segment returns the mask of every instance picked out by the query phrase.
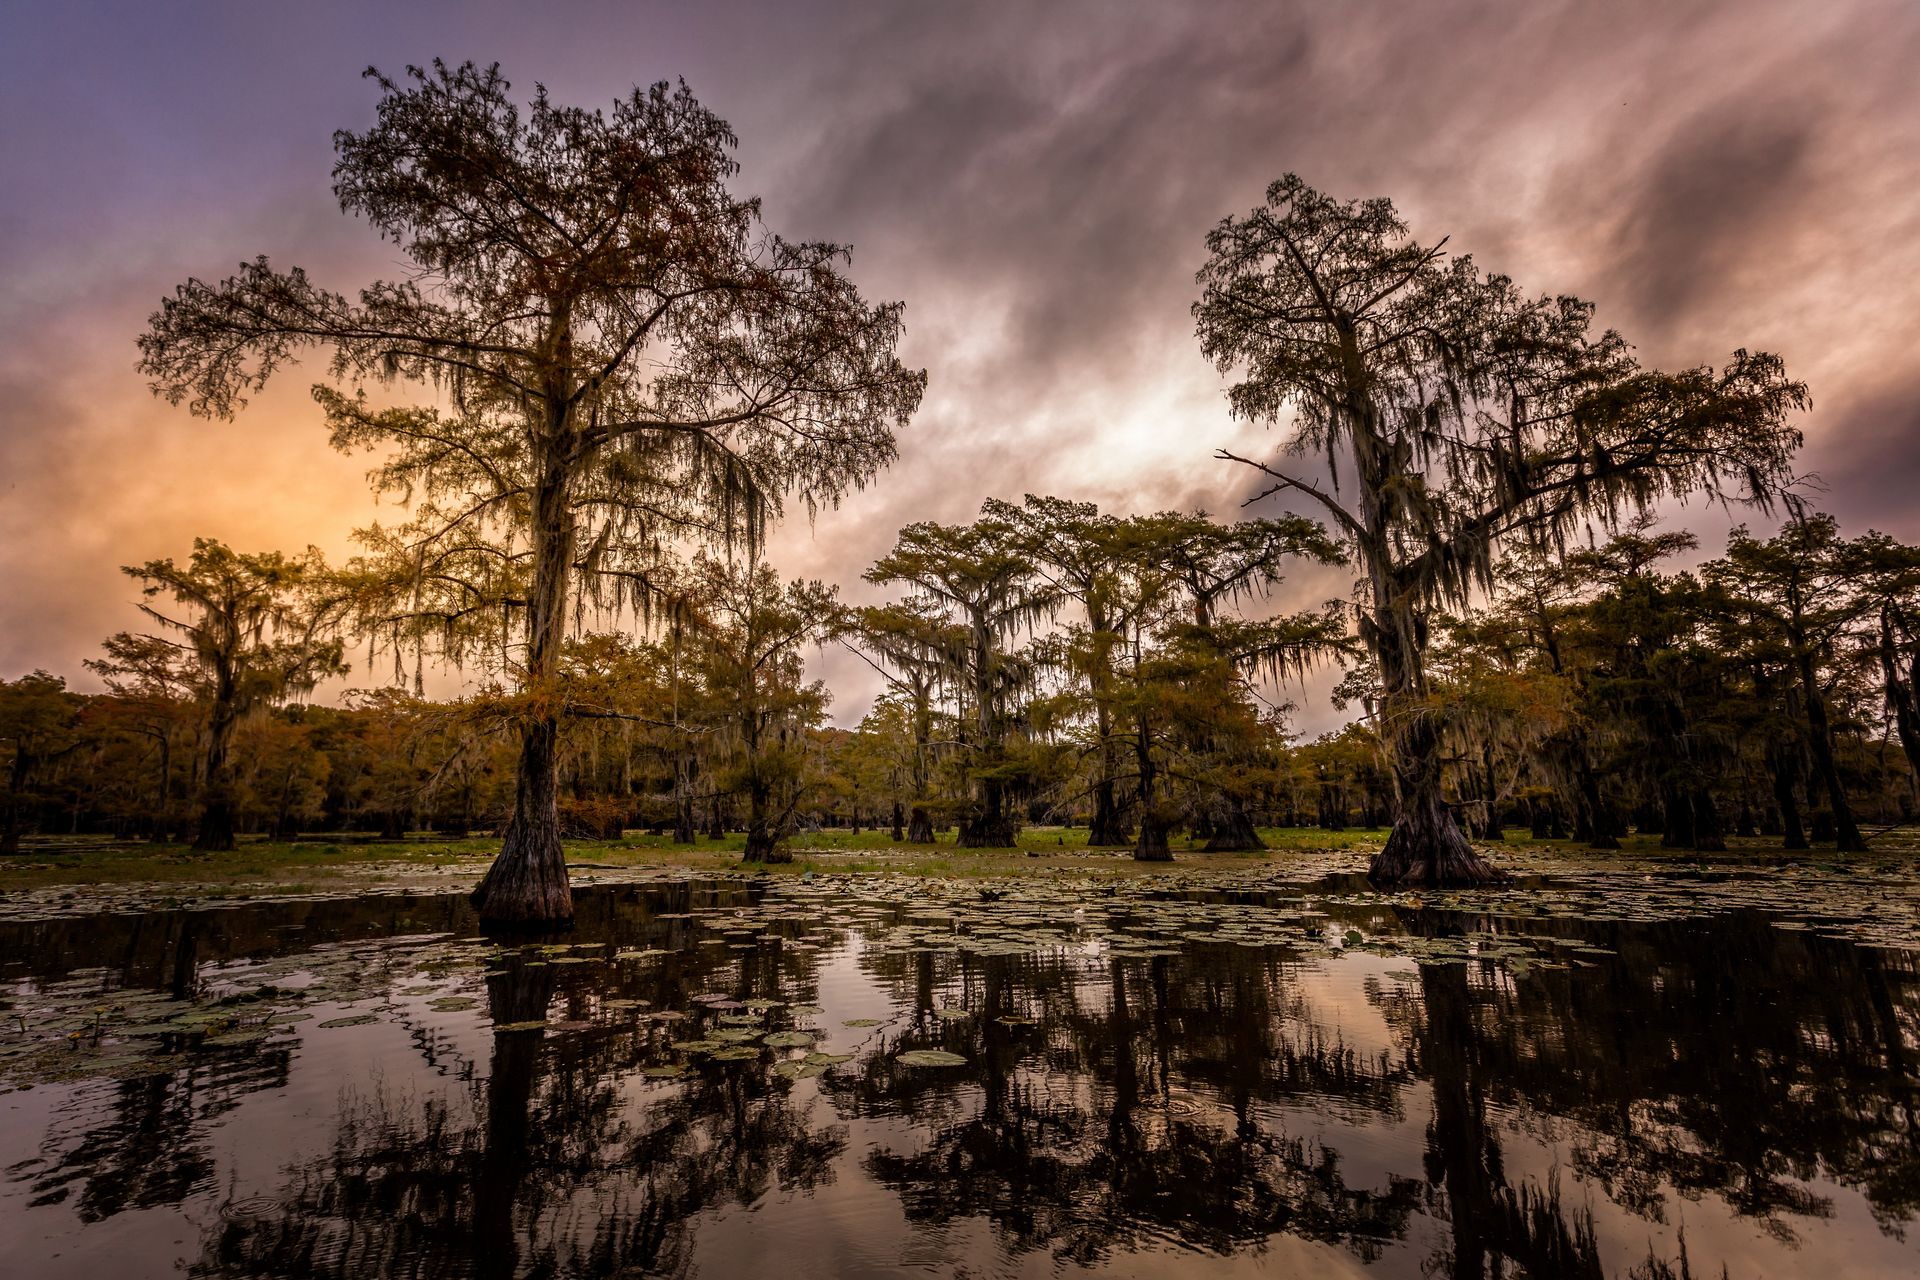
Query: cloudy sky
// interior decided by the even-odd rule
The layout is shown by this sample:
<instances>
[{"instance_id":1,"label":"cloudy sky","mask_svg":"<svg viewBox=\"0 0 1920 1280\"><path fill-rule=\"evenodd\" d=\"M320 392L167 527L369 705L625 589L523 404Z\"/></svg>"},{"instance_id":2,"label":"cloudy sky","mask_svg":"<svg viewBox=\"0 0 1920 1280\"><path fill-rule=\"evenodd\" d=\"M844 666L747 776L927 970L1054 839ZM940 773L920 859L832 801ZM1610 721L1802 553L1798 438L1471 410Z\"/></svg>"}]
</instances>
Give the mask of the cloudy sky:
<instances>
[{"instance_id":1,"label":"cloudy sky","mask_svg":"<svg viewBox=\"0 0 1920 1280\"><path fill-rule=\"evenodd\" d=\"M929 369L930 391L891 471L840 510L782 533L777 563L870 598L858 575L909 519L966 520L984 497L1047 491L1128 509L1235 509L1251 482L1211 452L1271 448L1272 437L1227 419L1218 376L1198 354L1188 314L1206 228L1257 203L1268 181L1291 169L1336 196L1390 195L1416 227L1535 289L1588 295L1652 364L1719 362L1736 346L1777 350L1815 394L1803 464L1847 529L1920 532L1920 5L1910 0L1763 0L1144 2L528 3L96 3L6 0L0 13L0 591L0 676L42 666L75 679L102 636L136 621L123 564L186 551L197 533L242 546L347 550L349 531L381 514L363 484L368 458L333 455L296 369L230 424L197 421L152 399L134 369L134 338L160 297L188 275L217 276L259 252L345 289L397 270L393 249L338 212L329 190L332 130L370 124L376 94L358 72L442 59L497 61L520 89L542 81L560 101L603 105L634 84L680 76L741 135L741 189L762 194L774 230L853 244L853 273L869 297L906 300L908 361ZM869 692L858 660L828 656L817 666L840 690L839 719L858 718ZM1346 589L1323 572L1295 576L1287 603L1313 604ZM1301 692L1303 725L1331 723L1320 687ZM1716 547L1727 517L1683 514Z\"/></svg>"}]
</instances>

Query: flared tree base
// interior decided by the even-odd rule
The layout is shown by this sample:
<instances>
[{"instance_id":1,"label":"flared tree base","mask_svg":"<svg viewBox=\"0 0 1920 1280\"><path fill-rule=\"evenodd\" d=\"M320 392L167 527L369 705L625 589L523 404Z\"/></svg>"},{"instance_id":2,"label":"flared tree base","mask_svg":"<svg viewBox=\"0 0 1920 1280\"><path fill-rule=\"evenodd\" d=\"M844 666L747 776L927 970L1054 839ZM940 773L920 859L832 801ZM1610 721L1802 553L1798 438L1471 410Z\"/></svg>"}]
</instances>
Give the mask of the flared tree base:
<instances>
[{"instance_id":1,"label":"flared tree base","mask_svg":"<svg viewBox=\"0 0 1920 1280\"><path fill-rule=\"evenodd\" d=\"M1378 887L1470 887L1502 884L1509 877L1479 855L1449 816L1430 822L1410 822L1406 817L1396 824L1385 845L1372 861L1367 876Z\"/></svg>"},{"instance_id":2,"label":"flared tree base","mask_svg":"<svg viewBox=\"0 0 1920 1280\"><path fill-rule=\"evenodd\" d=\"M199 821L192 847L197 852L228 852L238 848L232 812L229 808L210 803Z\"/></svg>"},{"instance_id":3,"label":"flared tree base","mask_svg":"<svg viewBox=\"0 0 1920 1280\"><path fill-rule=\"evenodd\" d=\"M1013 848L1016 844L1013 823L1004 817L985 816L964 823L960 827L956 846L963 848Z\"/></svg>"},{"instance_id":4,"label":"flared tree base","mask_svg":"<svg viewBox=\"0 0 1920 1280\"><path fill-rule=\"evenodd\" d=\"M936 842L936 834L929 813L924 808L914 807L911 812L906 834L906 842L914 844L932 844Z\"/></svg>"},{"instance_id":5,"label":"flared tree base","mask_svg":"<svg viewBox=\"0 0 1920 1280\"><path fill-rule=\"evenodd\" d=\"M1268 848L1259 837L1250 814L1236 809L1216 827L1204 846L1205 852L1246 852L1263 850Z\"/></svg>"},{"instance_id":6,"label":"flared tree base","mask_svg":"<svg viewBox=\"0 0 1920 1280\"><path fill-rule=\"evenodd\" d=\"M1133 860L1143 862L1169 862L1174 859L1169 840L1170 827L1156 823L1143 822L1138 839L1134 846Z\"/></svg>"},{"instance_id":7,"label":"flared tree base","mask_svg":"<svg viewBox=\"0 0 1920 1280\"><path fill-rule=\"evenodd\" d=\"M508 824L501 851L471 898L483 923L532 928L566 928L572 924L573 900L556 819L552 824L527 824L517 817Z\"/></svg>"},{"instance_id":8,"label":"flared tree base","mask_svg":"<svg viewBox=\"0 0 1920 1280\"><path fill-rule=\"evenodd\" d=\"M793 861L793 853L770 834L750 833L743 852L742 865L788 864Z\"/></svg>"}]
</instances>

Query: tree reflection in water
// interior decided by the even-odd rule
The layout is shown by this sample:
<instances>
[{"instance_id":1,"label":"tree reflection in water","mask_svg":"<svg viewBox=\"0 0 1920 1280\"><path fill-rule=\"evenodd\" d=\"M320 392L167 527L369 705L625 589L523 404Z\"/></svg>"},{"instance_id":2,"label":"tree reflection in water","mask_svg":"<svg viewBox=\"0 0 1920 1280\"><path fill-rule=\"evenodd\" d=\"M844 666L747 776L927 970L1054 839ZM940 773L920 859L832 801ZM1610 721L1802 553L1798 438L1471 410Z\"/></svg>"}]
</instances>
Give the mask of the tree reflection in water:
<instances>
[{"instance_id":1,"label":"tree reflection in water","mask_svg":"<svg viewBox=\"0 0 1920 1280\"><path fill-rule=\"evenodd\" d=\"M352 1081L329 1151L293 1164L278 1187L233 1187L188 1270L197 1276L538 1276L675 1273L695 1267L711 1215L788 1191L835 1213L836 1193L877 1183L917 1231L975 1219L992 1225L991 1249L1126 1271L1133 1256L1170 1246L1228 1257L1290 1237L1334 1248L1389 1275L1600 1277L1629 1270L1651 1278L1688 1274L1677 1253L1684 1202L1712 1199L1746 1225L1761 1254L1819 1231L1839 1187L1859 1192L1891 1238L1919 1214L1920 967L1911 955L1868 950L1738 913L1677 924L1529 924L1595 950L1570 967L1467 962L1331 961L1209 941L1153 958L1074 949L983 956L844 944L877 913L800 924L778 915L721 939L687 910L750 905L741 889L675 887L582 896L580 938L670 953L646 965L545 963L537 950L514 951L486 978L487 1014L495 1025L552 1019L554 1030L493 1032L478 1063L443 1034L412 1028L413 1061L382 1061L387 1087ZM67 1202L84 1223L206 1195L219 1163L208 1133L240 1099L284 1092L299 1056L275 1049L98 1087L84 1124L7 1173L40 1203ZM859 1057L811 1082L773 1078L767 1055L655 1081L640 1069L676 1060L689 1023L608 1017L608 999L685 1011L700 997L819 1002L827 960L838 992L891 1003L895 1018L843 1040ZM182 952L213 958L298 943L237 912L219 928L147 930L121 940L151 986L182 981ZM1515 931L1513 921L1329 903L1340 929L1441 940ZM1347 964L1369 965L1370 1029L1316 985ZM900 1052L935 1047L965 1056L966 1067L904 1066ZM426 905L358 933L376 939L436 918ZM45 935L46 955L83 956L81 940ZM799 1272L829 1264L795 1240L788 1259ZM351 918L323 913L327 939L356 937ZM879 1136L852 1145L848 1125Z\"/></svg>"}]
</instances>

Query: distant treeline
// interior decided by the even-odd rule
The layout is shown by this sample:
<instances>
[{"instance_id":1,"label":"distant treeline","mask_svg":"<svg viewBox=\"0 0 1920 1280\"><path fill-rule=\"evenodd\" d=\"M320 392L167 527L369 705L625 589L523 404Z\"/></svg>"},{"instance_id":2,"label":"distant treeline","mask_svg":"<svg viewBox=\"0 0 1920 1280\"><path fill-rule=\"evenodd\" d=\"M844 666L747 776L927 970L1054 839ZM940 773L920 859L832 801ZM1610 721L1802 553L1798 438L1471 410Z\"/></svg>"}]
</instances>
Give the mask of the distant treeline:
<instances>
[{"instance_id":1,"label":"distant treeline","mask_svg":"<svg viewBox=\"0 0 1920 1280\"><path fill-rule=\"evenodd\" d=\"M157 395L199 417L227 418L300 357L323 361L313 396L336 449L378 454L372 486L404 504L401 522L364 529L346 566L198 542L190 562L137 565L155 629L113 637L99 665L116 697L86 704L39 680L18 691L9 823L193 830L197 847L231 848L237 830L322 823L494 825L502 848L474 897L489 922L563 924L573 913L561 835L664 822L684 841L703 828L744 826L748 862L781 860L784 837L807 822L880 818L910 841L951 820L963 847L1010 847L1019 820L1085 818L1090 841L1164 860L1177 830L1213 849L1251 849L1262 821L1392 822L1368 873L1380 885L1477 885L1503 875L1471 842L1519 821L1604 846L1634 823L1679 847L1713 847L1728 831L1777 829L1790 846L1830 827L1840 849L1863 848L1862 822L1905 814L1919 741L1910 550L1873 537L1849 542L1806 508L1796 458L1811 394L1775 354L1738 345L1717 365L1656 369L1578 297L1530 290L1405 222L1387 198L1337 199L1289 172L1196 244L1194 335L1238 421L1277 428L1280 447L1264 459L1219 452L1290 516L1228 524L1200 512L1112 515L1053 498L987 503L971 525L910 524L865 577L902 593L892 606L850 611L820 582L782 582L759 561L765 535L791 509L822 519L891 464L929 384L900 358L904 304L865 298L841 243L784 238L733 185L736 136L681 83L638 87L604 110L516 96L498 66L437 63L383 76L374 125L335 133L337 204L406 258L405 274L343 291L258 253L225 277L186 276L148 319L137 365ZM375 693L342 713L288 709L344 668L347 639L491 682L484 695L442 708ZM1652 531L1647 514L1693 499L1788 520L1771 541L1736 534L1723 559L1694 574L1667 567L1688 540ZM823 732L827 692L802 678L805 648L848 643L887 676L889 693L851 736ZM1278 692L1286 677L1338 662L1356 727L1316 744L1292 740ZM1323 609L1273 618L1254 608L1294 557L1349 566L1351 591ZM992 438L955 442L962 472Z\"/></svg>"},{"instance_id":2,"label":"distant treeline","mask_svg":"<svg viewBox=\"0 0 1920 1280\"><path fill-rule=\"evenodd\" d=\"M572 710L560 741L558 809L566 835L599 838L645 828L693 840L741 830L766 841L821 826L889 828L902 841L956 826L963 844L996 844L1020 822L1090 825L1093 844L1163 850L1174 831L1214 849L1258 847L1258 826L1383 826L1393 821L1393 782L1381 750L1374 670L1347 640L1342 608L1271 618L1255 617L1287 554L1332 555L1306 523L1255 521L1225 526L1198 516L1105 517L1088 505L1032 497L1021 507L992 502L971 526L912 525L868 577L909 587L896 604L848 610L819 582L782 583L765 565L698 559L678 601L641 634L595 633L567 642L557 692ZM1439 622L1429 644L1430 716L1443 727L1447 803L1478 839L1499 839L1512 828L1604 846L1630 831L1657 833L1670 848L1716 849L1729 834L1862 847L1865 827L1911 817L1920 742L1914 680L1920 659L1920 553L1877 534L1846 540L1829 517L1803 516L1769 540L1736 529L1721 557L1689 571L1670 567L1695 539L1638 524L1590 548L1518 550L1498 560L1484 608ZM515 807L516 697L496 692L438 703L392 688L353 693L337 708L300 702L309 684L286 673L343 667L337 644L314 658L285 637L209 661L210 640L238 630L203 608L183 646L115 635L98 664L114 691L84 696L42 672L0 685L9 848L27 831L184 841L198 835L210 808L235 831L287 838L301 832L496 832ZM887 690L855 730L827 727L828 690L805 679L803 657L812 644L847 644L885 676ZM1304 741L1290 731L1274 680L1317 660L1345 666L1336 696L1357 718L1340 732ZM206 600L251 600L232 583L250 573L277 608L311 583L207 543L177 579L227 578ZM221 680L259 694L245 706L221 705Z\"/></svg>"}]
</instances>

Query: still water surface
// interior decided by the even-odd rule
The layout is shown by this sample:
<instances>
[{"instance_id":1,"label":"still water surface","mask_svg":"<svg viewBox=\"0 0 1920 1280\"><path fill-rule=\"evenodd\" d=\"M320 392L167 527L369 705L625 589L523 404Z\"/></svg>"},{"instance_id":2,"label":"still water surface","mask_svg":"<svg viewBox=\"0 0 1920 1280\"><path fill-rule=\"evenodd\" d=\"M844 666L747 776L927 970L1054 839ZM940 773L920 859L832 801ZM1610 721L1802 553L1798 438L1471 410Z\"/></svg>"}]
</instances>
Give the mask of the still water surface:
<instances>
[{"instance_id":1,"label":"still water surface","mask_svg":"<svg viewBox=\"0 0 1920 1280\"><path fill-rule=\"evenodd\" d=\"M578 928L558 944L482 940L463 899L397 896L0 924L0 1081L0 1271L9 1277L256 1276L1131 1276L1820 1276L1920 1275L1920 957L1777 925L1751 909L1662 922L1531 921L1391 906L1355 893L1087 897L1062 891L984 901L972 886L916 890L834 880L679 882L582 890Z\"/></svg>"}]
</instances>

